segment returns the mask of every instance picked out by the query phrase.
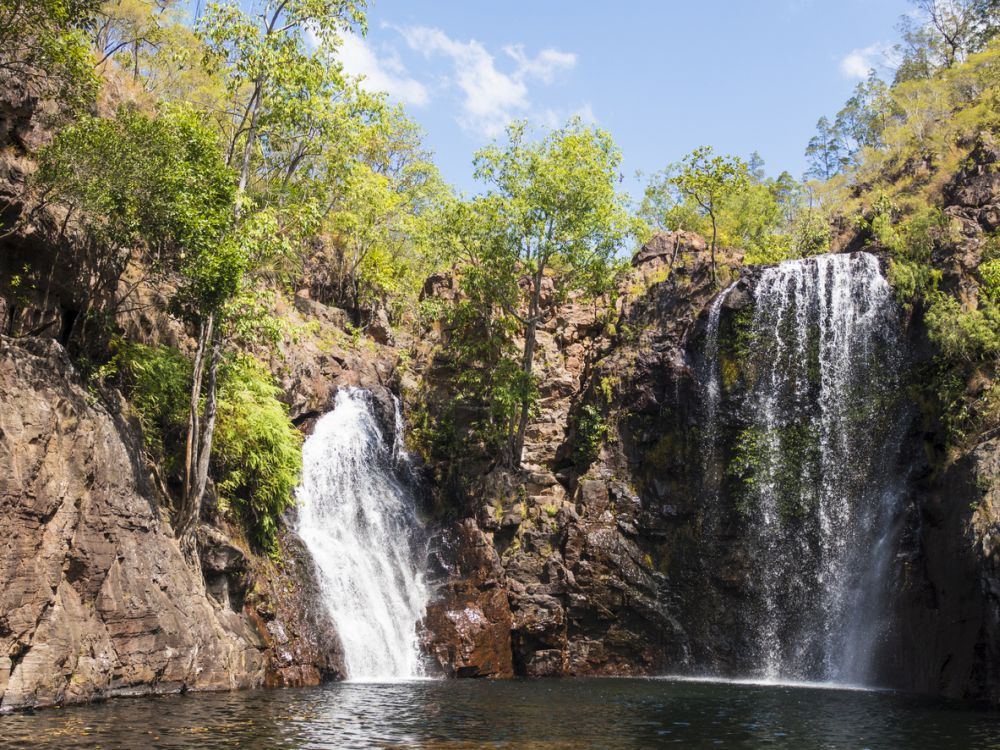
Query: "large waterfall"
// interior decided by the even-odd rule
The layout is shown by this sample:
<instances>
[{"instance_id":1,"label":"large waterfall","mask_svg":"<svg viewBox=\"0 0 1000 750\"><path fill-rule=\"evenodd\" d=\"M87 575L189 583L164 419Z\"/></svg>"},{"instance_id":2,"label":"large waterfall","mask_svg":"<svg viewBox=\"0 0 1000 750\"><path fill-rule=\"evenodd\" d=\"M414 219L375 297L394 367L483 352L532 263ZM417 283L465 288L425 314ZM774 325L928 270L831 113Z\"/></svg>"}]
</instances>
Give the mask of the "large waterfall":
<instances>
[{"instance_id":1,"label":"large waterfall","mask_svg":"<svg viewBox=\"0 0 1000 750\"><path fill-rule=\"evenodd\" d=\"M705 363L717 368L705 385L706 432L717 442L724 429L728 445L720 475L740 521L738 538L750 563L742 614L748 654L745 661L754 677L770 679L812 679L858 683L868 682L877 648L887 629L887 590L900 494L893 482L893 464L899 440L900 323L890 288L874 255L858 253L785 262L764 270L752 285L752 302L731 315L727 361L719 352L719 299L710 311L705 348ZM729 386L720 404L720 379Z\"/></svg>"},{"instance_id":2,"label":"large waterfall","mask_svg":"<svg viewBox=\"0 0 1000 750\"><path fill-rule=\"evenodd\" d=\"M424 613L428 596L414 536L418 528L412 494L401 476L401 418L397 406L395 434L387 441L374 414L370 393L356 388L338 392L333 410L321 418L303 448L303 480L298 492L299 532L317 562L327 605L343 643L349 680L393 680L421 675L416 628Z\"/></svg>"}]
</instances>

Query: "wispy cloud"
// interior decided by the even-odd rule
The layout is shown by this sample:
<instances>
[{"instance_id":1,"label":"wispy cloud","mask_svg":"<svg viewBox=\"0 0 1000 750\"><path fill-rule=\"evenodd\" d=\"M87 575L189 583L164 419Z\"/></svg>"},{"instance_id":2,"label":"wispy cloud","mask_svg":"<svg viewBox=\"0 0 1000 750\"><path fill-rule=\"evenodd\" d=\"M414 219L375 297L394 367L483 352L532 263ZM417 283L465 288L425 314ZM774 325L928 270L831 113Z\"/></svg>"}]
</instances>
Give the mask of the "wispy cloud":
<instances>
[{"instance_id":1,"label":"wispy cloud","mask_svg":"<svg viewBox=\"0 0 1000 750\"><path fill-rule=\"evenodd\" d=\"M894 50L891 45L879 42L863 48L854 49L843 58L840 63L840 71L846 78L866 79L870 71L895 67L896 63Z\"/></svg>"},{"instance_id":2,"label":"wispy cloud","mask_svg":"<svg viewBox=\"0 0 1000 750\"><path fill-rule=\"evenodd\" d=\"M515 77L528 78L535 78L546 84L552 83L556 73L574 68L578 59L574 53L565 52L551 48L544 49L536 56L532 58L525 53L523 44L503 46L503 51L517 63L517 68L514 73Z\"/></svg>"},{"instance_id":3,"label":"wispy cloud","mask_svg":"<svg viewBox=\"0 0 1000 750\"><path fill-rule=\"evenodd\" d=\"M430 96L427 87L418 80L410 75L396 53L390 50L380 56L364 38L350 33L344 35L337 54L347 73L353 76L362 77L362 86L371 91L385 91L396 101L415 106L423 106L429 102Z\"/></svg>"},{"instance_id":4,"label":"wispy cloud","mask_svg":"<svg viewBox=\"0 0 1000 750\"><path fill-rule=\"evenodd\" d=\"M526 53L522 45L509 45L503 48L504 53L515 63L510 71L501 70L494 55L481 43L474 39L464 41L453 39L440 29L422 26L412 26L398 29L409 47L429 58L436 55L442 55L450 59L453 67L453 77L449 81L462 92L461 112L457 119L463 127L485 137L496 137L510 121L533 111L529 88L529 83L551 84L559 73L575 68L577 59L575 54L548 48L533 56Z\"/></svg>"}]
</instances>

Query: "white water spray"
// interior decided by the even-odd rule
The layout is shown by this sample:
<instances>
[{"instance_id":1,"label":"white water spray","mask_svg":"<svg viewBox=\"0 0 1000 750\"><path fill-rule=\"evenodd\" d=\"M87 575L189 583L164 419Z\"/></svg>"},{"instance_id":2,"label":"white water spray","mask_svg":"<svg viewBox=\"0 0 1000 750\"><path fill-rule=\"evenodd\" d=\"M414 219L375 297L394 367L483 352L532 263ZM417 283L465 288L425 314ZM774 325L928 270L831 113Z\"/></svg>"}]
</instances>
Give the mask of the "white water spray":
<instances>
[{"instance_id":1,"label":"white water spray","mask_svg":"<svg viewBox=\"0 0 1000 750\"><path fill-rule=\"evenodd\" d=\"M303 479L297 494L299 509L298 531L317 563L326 604L343 643L349 680L388 681L421 676L417 628L426 608L428 593L414 538L419 531L412 494L399 475L402 421L397 407L396 433L388 443L373 412L370 393L355 388L338 392L334 410L322 417L303 447Z\"/></svg>"},{"instance_id":2,"label":"white water spray","mask_svg":"<svg viewBox=\"0 0 1000 750\"><path fill-rule=\"evenodd\" d=\"M741 324L743 384L732 395L726 412L730 433L729 484L742 519L741 542L753 564L745 612L751 671L756 678L866 683L888 623L886 592L900 495L892 477L892 462L899 442L900 326L892 292L873 254L859 253L788 261L764 270L753 287L753 319ZM709 439L715 443L722 404L717 372L720 295L711 309L705 347L705 412Z\"/></svg>"}]
</instances>

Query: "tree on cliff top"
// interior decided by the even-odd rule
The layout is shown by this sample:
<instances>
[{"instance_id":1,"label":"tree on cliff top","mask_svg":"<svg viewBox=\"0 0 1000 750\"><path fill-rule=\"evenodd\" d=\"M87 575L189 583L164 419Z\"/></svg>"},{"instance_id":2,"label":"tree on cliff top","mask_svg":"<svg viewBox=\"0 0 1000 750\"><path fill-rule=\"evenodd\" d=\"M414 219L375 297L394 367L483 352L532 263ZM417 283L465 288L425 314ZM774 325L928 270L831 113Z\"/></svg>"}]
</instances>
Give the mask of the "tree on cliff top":
<instances>
[{"instance_id":1,"label":"tree on cliff top","mask_svg":"<svg viewBox=\"0 0 1000 750\"><path fill-rule=\"evenodd\" d=\"M917 78L928 78L938 70L950 68L964 61L968 55L982 50L1000 29L1000 2L996 0L911 0L917 11L916 15L902 15L899 28L903 41L895 48L901 59L896 74L896 83Z\"/></svg>"},{"instance_id":2,"label":"tree on cliff top","mask_svg":"<svg viewBox=\"0 0 1000 750\"><path fill-rule=\"evenodd\" d=\"M478 152L474 161L477 178L489 185L483 202L494 212L494 235L478 245L480 252L493 256L485 264L510 277L510 268L525 279L515 288L517 304L502 300L503 313L515 320L523 340L520 393L510 426L508 461L513 466L520 465L534 388L533 374L537 328L542 319L543 289L549 279L555 299L564 298L570 290L583 290L596 295L610 290L617 258L630 226L625 197L616 190L622 156L608 133L574 118L566 126L539 140L530 140L527 125L519 122L508 127L506 144L493 144Z\"/></svg>"},{"instance_id":3,"label":"tree on cliff top","mask_svg":"<svg viewBox=\"0 0 1000 750\"><path fill-rule=\"evenodd\" d=\"M680 172L673 177L673 182L681 193L695 202L710 219L711 227L711 264L713 280L717 280L716 253L718 230L718 212L720 207L727 198L748 188L750 184L750 177L747 164L737 157L716 155L711 147L705 146L697 149L682 159Z\"/></svg>"}]
</instances>

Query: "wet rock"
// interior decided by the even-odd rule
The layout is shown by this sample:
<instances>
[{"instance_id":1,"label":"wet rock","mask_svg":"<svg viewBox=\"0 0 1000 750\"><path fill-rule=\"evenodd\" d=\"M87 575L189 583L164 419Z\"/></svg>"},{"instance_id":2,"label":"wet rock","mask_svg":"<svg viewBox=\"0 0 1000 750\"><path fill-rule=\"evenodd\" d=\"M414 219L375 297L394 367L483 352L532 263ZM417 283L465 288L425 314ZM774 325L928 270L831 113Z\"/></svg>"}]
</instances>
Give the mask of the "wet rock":
<instances>
[{"instance_id":1,"label":"wet rock","mask_svg":"<svg viewBox=\"0 0 1000 750\"><path fill-rule=\"evenodd\" d=\"M246 611L267 648L264 685L268 687L307 687L347 677L343 647L325 603L316 565L304 544L295 532L287 528L282 530L280 542L282 553L280 563L258 558L252 561L253 586L247 597Z\"/></svg>"},{"instance_id":2,"label":"wet rock","mask_svg":"<svg viewBox=\"0 0 1000 750\"><path fill-rule=\"evenodd\" d=\"M497 554L489 540L479 529L473 519L466 519L447 530L436 542L436 553L444 574L425 616L422 640L425 650L434 659L436 668L446 675L461 677L513 677L511 641L512 617L505 588L505 574Z\"/></svg>"}]
</instances>

